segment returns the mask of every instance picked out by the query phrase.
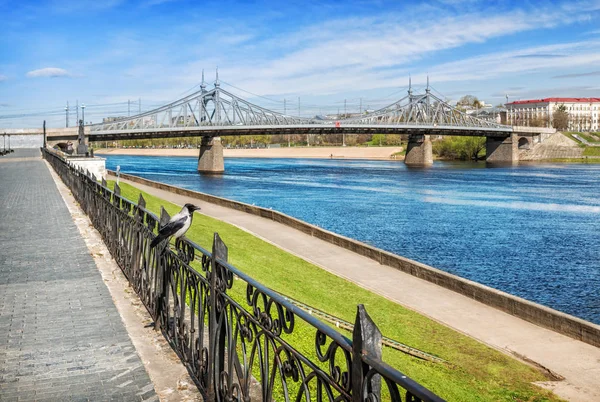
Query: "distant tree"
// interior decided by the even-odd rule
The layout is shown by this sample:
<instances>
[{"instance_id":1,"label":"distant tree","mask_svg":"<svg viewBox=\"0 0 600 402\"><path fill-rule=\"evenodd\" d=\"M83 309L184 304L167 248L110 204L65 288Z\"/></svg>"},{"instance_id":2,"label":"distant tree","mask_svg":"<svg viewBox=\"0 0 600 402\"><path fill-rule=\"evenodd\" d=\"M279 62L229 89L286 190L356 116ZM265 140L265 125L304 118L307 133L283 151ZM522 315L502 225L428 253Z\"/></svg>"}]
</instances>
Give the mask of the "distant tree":
<instances>
[{"instance_id":1,"label":"distant tree","mask_svg":"<svg viewBox=\"0 0 600 402\"><path fill-rule=\"evenodd\" d=\"M476 161L483 158L483 152L485 148L486 141L485 137L463 137L447 136L442 139L433 142L433 153L441 158L448 159L473 160Z\"/></svg>"},{"instance_id":2,"label":"distant tree","mask_svg":"<svg viewBox=\"0 0 600 402\"><path fill-rule=\"evenodd\" d=\"M476 161L480 160L480 155L485 148L486 142L486 137L472 137L470 136L465 138L464 142L465 152L466 159L470 159Z\"/></svg>"},{"instance_id":3,"label":"distant tree","mask_svg":"<svg viewBox=\"0 0 600 402\"><path fill-rule=\"evenodd\" d=\"M457 103L458 106L479 108L484 106L483 102L482 102L476 97L472 95L466 95L461 98L460 99Z\"/></svg>"},{"instance_id":4,"label":"distant tree","mask_svg":"<svg viewBox=\"0 0 600 402\"><path fill-rule=\"evenodd\" d=\"M385 135L383 134L374 134L371 140L373 145L385 145Z\"/></svg>"},{"instance_id":5,"label":"distant tree","mask_svg":"<svg viewBox=\"0 0 600 402\"><path fill-rule=\"evenodd\" d=\"M397 134L388 134L385 139L385 144L390 146L393 145L401 145L401 135Z\"/></svg>"},{"instance_id":6,"label":"distant tree","mask_svg":"<svg viewBox=\"0 0 600 402\"><path fill-rule=\"evenodd\" d=\"M553 113L553 121L552 123L554 128L558 130L566 130L568 126L569 116L567 111L567 107L563 104L562 104L557 107Z\"/></svg>"},{"instance_id":7,"label":"distant tree","mask_svg":"<svg viewBox=\"0 0 600 402\"><path fill-rule=\"evenodd\" d=\"M530 127L546 127L547 125L547 118L541 117L535 117L530 119L529 124Z\"/></svg>"}]
</instances>

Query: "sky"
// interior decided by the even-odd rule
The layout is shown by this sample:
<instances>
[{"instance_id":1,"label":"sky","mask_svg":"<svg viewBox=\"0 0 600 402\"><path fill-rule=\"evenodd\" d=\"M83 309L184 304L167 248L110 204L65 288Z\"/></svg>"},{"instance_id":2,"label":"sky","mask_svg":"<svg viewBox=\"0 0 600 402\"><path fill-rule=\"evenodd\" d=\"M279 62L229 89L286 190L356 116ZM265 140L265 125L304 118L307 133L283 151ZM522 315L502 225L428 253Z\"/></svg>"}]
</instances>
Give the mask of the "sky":
<instances>
[{"instance_id":1,"label":"sky","mask_svg":"<svg viewBox=\"0 0 600 402\"><path fill-rule=\"evenodd\" d=\"M523 99L550 97L600 97L600 1L488 1L468 0L410 1L348 1L116 0L0 0L0 128L40 127L45 119L50 127L65 127L65 106L69 103L70 125L75 123L75 105L86 104L85 121L100 122L105 116L123 116L153 109L199 89L203 69L209 89L213 86L217 67L222 87L250 101L276 111L305 116L342 112L356 112L361 108L377 109L405 96L410 75L415 91L424 90L428 76L433 90L438 96L454 101L469 93L492 105Z\"/></svg>"}]
</instances>

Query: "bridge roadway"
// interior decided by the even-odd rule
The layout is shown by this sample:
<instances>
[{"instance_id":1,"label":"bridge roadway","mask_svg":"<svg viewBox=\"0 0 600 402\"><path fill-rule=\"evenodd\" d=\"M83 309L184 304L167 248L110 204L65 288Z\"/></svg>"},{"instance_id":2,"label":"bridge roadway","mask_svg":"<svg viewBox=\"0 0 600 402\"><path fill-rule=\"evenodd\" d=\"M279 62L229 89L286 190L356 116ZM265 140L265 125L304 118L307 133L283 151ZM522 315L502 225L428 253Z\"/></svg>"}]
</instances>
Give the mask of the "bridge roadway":
<instances>
[{"instance_id":1,"label":"bridge roadway","mask_svg":"<svg viewBox=\"0 0 600 402\"><path fill-rule=\"evenodd\" d=\"M45 164L41 159L39 149L17 149L14 154L0 158L0 208L3 212L0 224L0 401L114 400L119 401L158 401L154 387L130 339L109 292Z\"/></svg>"},{"instance_id":2,"label":"bridge roadway","mask_svg":"<svg viewBox=\"0 0 600 402\"><path fill-rule=\"evenodd\" d=\"M332 123L327 124L278 125L222 126L177 127L167 128L94 131L89 134L90 141L106 141L163 138L188 137L212 137L233 136L298 134L303 135L309 134L313 135L328 134L393 134L416 135L443 135L462 136L507 137L514 131L509 127L504 128L440 126L434 125L395 124L384 125L346 124L342 123L338 126Z\"/></svg>"}]
</instances>

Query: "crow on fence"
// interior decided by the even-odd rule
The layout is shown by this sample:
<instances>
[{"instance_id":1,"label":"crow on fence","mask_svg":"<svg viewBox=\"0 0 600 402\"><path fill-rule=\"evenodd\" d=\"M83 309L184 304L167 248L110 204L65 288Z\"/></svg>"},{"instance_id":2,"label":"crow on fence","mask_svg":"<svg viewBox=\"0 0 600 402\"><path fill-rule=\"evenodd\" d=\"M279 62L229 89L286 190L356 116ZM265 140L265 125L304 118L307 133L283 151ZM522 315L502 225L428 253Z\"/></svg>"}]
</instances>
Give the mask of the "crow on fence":
<instances>
[{"instance_id":1,"label":"crow on fence","mask_svg":"<svg viewBox=\"0 0 600 402\"><path fill-rule=\"evenodd\" d=\"M153 248L155 247L164 240L173 236L177 239L183 236L187 231L191 225L194 211L201 209L193 204L186 203L180 212L172 217L166 225L159 229L158 236L151 242L150 247Z\"/></svg>"}]
</instances>

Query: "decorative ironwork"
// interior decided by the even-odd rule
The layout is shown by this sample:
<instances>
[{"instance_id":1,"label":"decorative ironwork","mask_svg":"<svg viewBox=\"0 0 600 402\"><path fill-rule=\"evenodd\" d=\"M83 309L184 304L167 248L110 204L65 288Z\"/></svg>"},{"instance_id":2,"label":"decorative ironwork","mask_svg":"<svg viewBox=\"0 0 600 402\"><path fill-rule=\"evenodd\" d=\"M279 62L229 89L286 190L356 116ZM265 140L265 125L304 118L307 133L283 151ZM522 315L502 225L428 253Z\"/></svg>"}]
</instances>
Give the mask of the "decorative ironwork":
<instances>
[{"instance_id":1,"label":"decorative ironwork","mask_svg":"<svg viewBox=\"0 0 600 402\"><path fill-rule=\"evenodd\" d=\"M266 287L227 262L228 249L215 232L212 253L187 239L180 239L171 247L150 249L149 245L155 235L160 219L146 209L143 197L135 204L123 197L118 186L112 191L90 174L68 163L55 153L43 148L44 156L69 188L102 236L108 248L166 338L178 354L208 401L290 400L299 401L379 401L385 399L396 401L442 401L439 397L381 361L381 335L361 305L358 309L352 341L296 306L276 292ZM314 332L315 347L311 353L296 349L294 339L299 333Z\"/></svg>"},{"instance_id":2,"label":"decorative ironwork","mask_svg":"<svg viewBox=\"0 0 600 402\"><path fill-rule=\"evenodd\" d=\"M206 126L243 126L319 124L319 120L290 116L275 112L253 104L217 86L209 91L201 90L176 101L156 109L134 116L117 119L113 121L90 125L90 132L131 131L158 130L168 131L172 129L181 130Z\"/></svg>"}]
</instances>

